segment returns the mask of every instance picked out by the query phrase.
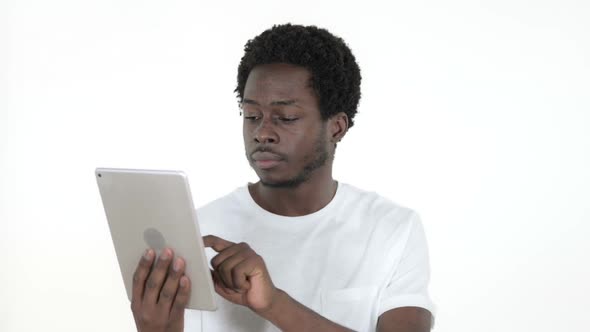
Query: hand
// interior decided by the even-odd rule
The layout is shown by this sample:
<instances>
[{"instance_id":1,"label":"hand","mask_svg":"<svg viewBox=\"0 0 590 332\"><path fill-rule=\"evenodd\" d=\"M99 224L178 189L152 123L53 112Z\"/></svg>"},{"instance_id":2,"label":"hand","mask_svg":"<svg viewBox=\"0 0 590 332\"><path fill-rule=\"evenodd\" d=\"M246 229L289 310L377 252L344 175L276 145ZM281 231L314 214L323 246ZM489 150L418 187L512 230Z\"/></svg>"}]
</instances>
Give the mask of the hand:
<instances>
[{"instance_id":1,"label":"hand","mask_svg":"<svg viewBox=\"0 0 590 332\"><path fill-rule=\"evenodd\" d=\"M153 249L148 249L141 259L134 274L131 307L138 332L179 332L184 330L184 310L189 299L190 291L190 279L184 275L185 263L182 258L174 258L174 254L170 248L165 248L161 253L151 274L150 269L154 261L155 255Z\"/></svg>"},{"instance_id":2,"label":"hand","mask_svg":"<svg viewBox=\"0 0 590 332\"><path fill-rule=\"evenodd\" d=\"M205 247L210 247L219 253L211 260L211 264L214 270L212 272L215 289L218 294L230 302L241 305L247 306L255 312L261 314L270 309L275 302L279 294L279 290L273 284L262 257L260 256L245 243L240 243L236 244L212 235L203 237Z\"/></svg>"}]
</instances>

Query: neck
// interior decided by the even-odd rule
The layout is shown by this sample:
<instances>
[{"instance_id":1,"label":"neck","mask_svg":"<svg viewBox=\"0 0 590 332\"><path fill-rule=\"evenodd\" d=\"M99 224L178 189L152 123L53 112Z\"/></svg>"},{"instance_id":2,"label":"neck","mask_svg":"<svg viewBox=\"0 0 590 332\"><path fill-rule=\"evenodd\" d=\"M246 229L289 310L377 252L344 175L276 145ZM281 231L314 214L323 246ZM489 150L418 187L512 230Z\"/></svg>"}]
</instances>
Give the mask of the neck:
<instances>
[{"instance_id":1,"label":"neck","mask_svg":"<svg viewBox=\"0 0 590 332\"><path fill-rule=\"evenodd\" d=\"M318 211L324 207L331 201L335 194L337 186L337 182L332 179L331 168L325 172L316 172L306 181L293 188L276 188L265 186L260 182L255 183L249 186L249 190L252 197L257 204L266 210L272 213L284 216L301 216L313 213Z\"/></svg>"}]
</instances>

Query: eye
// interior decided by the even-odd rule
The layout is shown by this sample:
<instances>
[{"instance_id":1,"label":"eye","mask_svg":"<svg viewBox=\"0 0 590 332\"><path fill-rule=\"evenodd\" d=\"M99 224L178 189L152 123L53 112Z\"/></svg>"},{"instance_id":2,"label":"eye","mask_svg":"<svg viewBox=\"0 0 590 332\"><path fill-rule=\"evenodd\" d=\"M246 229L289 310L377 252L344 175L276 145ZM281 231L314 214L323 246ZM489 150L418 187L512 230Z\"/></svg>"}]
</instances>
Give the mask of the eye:
<instances>
[{"instance_id":1,"label":"eye","mask_svg":"<svg viewBox=\"0 0 590 332\"><path fill-rule=\"evenodd\" d=\"M244 119L251 121L255 121L260 119L260 117L258 116L244 116Z\"/></svg>"},{"instance_id":2,"label":"eye","mask_svg":"<svg viewBox=\"0 0 590 332\"><path fill-rule=\"evenodd\" d=\"M299 119L297 118L292 118L283 117L279 118L280 121L290 123L288 122L293 122Z\"/></svg>"}]
</instances>

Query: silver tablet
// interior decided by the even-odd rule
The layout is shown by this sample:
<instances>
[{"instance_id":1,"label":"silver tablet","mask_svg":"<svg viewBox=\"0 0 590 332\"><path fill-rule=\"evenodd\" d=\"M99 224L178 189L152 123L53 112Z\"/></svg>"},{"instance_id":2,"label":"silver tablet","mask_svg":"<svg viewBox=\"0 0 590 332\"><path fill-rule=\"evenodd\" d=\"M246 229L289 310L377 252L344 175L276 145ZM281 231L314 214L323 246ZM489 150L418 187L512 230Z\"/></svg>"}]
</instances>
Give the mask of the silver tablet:
<instances>
[{"instance_id":1,"label":"silver tablet","mask_svg":"<svg viewBox=\"0 0 590 332\"><path fill-rule=\"evenodd\" d=\"M166 247L172 248L176 256L182 257L186 262L186 274L191 280L191 295L187 308L201 310L215 310L214 289L201 235L198 227L196 214L187 177L184 173L179 171L143 170L96 168L95 173L105 212L128 297L131 301L133 275L141 256L147 248L153 248L157 254Z\"/></svg>"}]
</instances>

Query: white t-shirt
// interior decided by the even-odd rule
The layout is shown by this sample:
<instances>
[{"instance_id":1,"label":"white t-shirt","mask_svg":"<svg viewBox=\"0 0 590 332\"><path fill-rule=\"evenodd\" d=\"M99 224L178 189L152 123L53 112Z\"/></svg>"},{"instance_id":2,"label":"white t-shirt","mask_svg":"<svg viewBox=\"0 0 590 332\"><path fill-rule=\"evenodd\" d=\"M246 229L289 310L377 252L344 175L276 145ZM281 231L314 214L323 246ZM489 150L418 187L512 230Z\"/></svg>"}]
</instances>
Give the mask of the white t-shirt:
<instances>
[{"instance_id":1,"label":"white t-shirt","mask_svg":"<svg viewBox=\"0 0 590 332\"><path fill-rule=\"evenodd\" d=\"M391 309L407 306L423 307L434 314L434 307L428 295L429 269L428 251L424 232L417 214L374 193L363 191L347 184L339 183L336 193L331 202L322 209L312 214L296 217L281 216L266 211L255 202L245 186L197 210L199 226L203 235L212 234L233 242L245 242L264 259L274 284L301 303L330 320L357 331L375 331L378 316ZM212 331L279 331L274 325L258 316L248 308L230 303L217 295L218 310L213 312L189 310L185 311L185 331L207 332ZM215 254L209 247L207 253L210 260Z\"/></svg>"}]
</instances>

